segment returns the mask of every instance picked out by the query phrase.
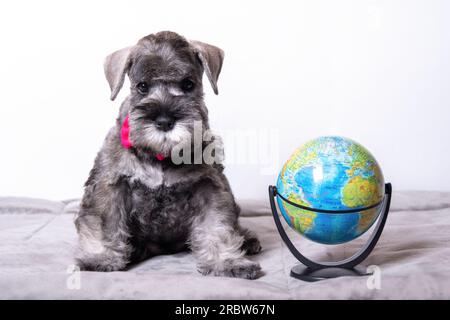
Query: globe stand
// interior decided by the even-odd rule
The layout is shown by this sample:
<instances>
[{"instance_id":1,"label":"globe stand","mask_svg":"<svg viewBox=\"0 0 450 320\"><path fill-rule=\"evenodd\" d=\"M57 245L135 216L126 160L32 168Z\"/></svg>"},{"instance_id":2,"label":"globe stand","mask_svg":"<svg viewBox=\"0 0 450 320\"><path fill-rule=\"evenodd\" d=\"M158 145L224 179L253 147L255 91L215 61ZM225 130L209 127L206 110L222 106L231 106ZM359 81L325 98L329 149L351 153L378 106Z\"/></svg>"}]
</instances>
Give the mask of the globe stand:
<instances>
[{"instance_id":1,"label":"globe stand","mask_svg":"<svg viewBox=\"0 0 450 320\"><path fill-rule=\"evenodd\" d=\"M342 276L363 276L368 274L359 264L367 258L374 248L380 237L382 232L388 215L392 193L392 186L388 182L385 186L385 195L381 203L382 210L377 223L367 243L357 252L352 256L343 260L335 262L323 262L319 263L311 260L306 257L299 252L290 240L282 225L274 200L277 194L277 190L275 186L269 186L269 195L270 203L273 215L278 231L284 242L292 253L304 266L300 265L294 266L291 270L290 276L298 279L311 282L326 279L334 278ZM325 212L335 214L339 214L363 211L372 208L373 206L366 208L355 210L354 209L331 212L326 210L313 209L297 205L293 203L289 202L290 204L306 210L317 212ZM287 201L283 197L282 200Z\"/></svg>"}]
</instances>

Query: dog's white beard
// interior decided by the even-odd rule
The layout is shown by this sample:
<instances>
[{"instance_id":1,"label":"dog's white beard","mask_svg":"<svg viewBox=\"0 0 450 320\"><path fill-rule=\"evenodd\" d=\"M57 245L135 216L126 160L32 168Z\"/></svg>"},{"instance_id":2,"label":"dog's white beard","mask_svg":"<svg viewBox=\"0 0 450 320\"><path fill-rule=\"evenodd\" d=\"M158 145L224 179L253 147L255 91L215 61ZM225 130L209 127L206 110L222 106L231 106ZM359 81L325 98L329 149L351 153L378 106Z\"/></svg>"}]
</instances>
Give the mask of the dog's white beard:
<instances>
[{"instance_id":1,"label":"dog's white beard","mask_svg":"<svg viewBox=\"0 0 450 320\"><path fill-rule=\"evenodd\" d=\"M142 136L139 140L147 147L153 150L157 153L161 153L165 155L165 156L169 156L172 149L176 146L182 144L182 145L191 143L191 133L189 129L188 124L181 122L176 122L174 128L171 130L166 132L159 130L152 125L147 127L141 131Z\"/></svg>"}]
</instances>

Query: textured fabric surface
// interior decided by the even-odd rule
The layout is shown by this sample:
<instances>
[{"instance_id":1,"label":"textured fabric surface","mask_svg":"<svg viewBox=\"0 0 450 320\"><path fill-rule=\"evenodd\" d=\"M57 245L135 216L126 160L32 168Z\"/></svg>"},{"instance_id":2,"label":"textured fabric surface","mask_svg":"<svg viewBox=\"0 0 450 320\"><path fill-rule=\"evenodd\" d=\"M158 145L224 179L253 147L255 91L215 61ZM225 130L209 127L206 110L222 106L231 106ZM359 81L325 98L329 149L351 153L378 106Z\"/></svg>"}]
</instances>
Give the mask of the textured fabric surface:
<instances>
[{"instance_id":1,"label":"textured fabric surface","mask_svg":"<svg viewBox=\"0 0 450 320\"><path fill-rule=\"evenodd\" d=\"M379 289L369 289L367 285L368 277L344 277L312 283L296 280L289 276L290 269L297 263L278 235L269 210L268 201L242 201L242 224L257 232L264 250L252 258L260 262L264 273L258 280L248 280L203 276L197 273L192 255L188 253L155 257L125 271L108 273L84 272L72 275L73 251L77 238L73 220L78 205L77 201L58 202L23 198L0 198L0 299L24 298L29 299L262 299L408 299L450 298L450 193L434 192L396 192L393 197L392 209L382 236L376 248L363 265L378 265L381 278ZM357 250L367 238L368 233L356 240L339 246L317 245L288 230L297 247L306 255L319 261L341 259L350 255ZM79 278L80 289L76 289Z\"/></svg>"}]
</instances>

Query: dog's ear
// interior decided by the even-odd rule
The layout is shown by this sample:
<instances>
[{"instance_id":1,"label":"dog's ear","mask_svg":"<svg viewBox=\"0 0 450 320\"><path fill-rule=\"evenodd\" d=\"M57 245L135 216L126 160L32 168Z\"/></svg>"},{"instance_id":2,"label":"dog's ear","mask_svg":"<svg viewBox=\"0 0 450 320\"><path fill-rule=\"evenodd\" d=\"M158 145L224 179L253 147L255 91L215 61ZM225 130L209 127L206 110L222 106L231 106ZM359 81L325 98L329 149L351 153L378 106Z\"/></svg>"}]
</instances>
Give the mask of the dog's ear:
<instances>
[{"instance_id":1,"label":"dog's ear","mask_svg":"<svg viewBox=\"0 0 450 320\"><path fill-rule=\"evenodd\" d=\"M130 57L133 47L132 46L117 51L107 56L104 62L104 69L105 75L111 89L111 100L115 99L123 85L125 78L125 76L128 72L131 66L131 57Z\"/></svg>"},{"instance_id":2,"label":"dog's ear","mask_svg":"<svg viewBox=\"0 0 450 320\"><path fill-rule=\"evenodd\" d=\"M217 95L218 93L217 81L222 67L224 56L224 51L221 49L215 46L198 41L191 40L190 43L197 55L201 62L215 94Z\"/></svg>"}]
</instances>

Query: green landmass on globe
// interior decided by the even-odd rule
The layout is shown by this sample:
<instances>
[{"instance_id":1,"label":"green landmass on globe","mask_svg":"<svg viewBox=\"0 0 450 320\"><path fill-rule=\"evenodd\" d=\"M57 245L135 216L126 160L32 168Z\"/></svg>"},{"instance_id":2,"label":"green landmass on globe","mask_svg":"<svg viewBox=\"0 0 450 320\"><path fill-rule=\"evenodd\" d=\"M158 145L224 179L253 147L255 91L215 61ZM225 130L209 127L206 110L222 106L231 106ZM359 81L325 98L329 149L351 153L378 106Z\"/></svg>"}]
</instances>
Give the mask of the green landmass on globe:
<instances>
[{"instance_id":1,"label":"green landmass on globe","mask_svg":"<svg viewBox=\"0 0 450 320\"><path fill-rule=\"evenodd\" d=\"M360 236L370 228L380 213L381 204L384 194L384 180L382 172L377 162L370 152L361 145L354 141L343 137L328 136L318 138L308 142L296 150L283 167L277 180L277 193L291 202L308 208L338 211L363 208L378 204L375 208L353 213L325 213L315 212L299 208L290 204L277 195L277 203L284 218L290 226L310 240L324 244L338 244L350 241Z\"/></svg>"}]
</instances>

